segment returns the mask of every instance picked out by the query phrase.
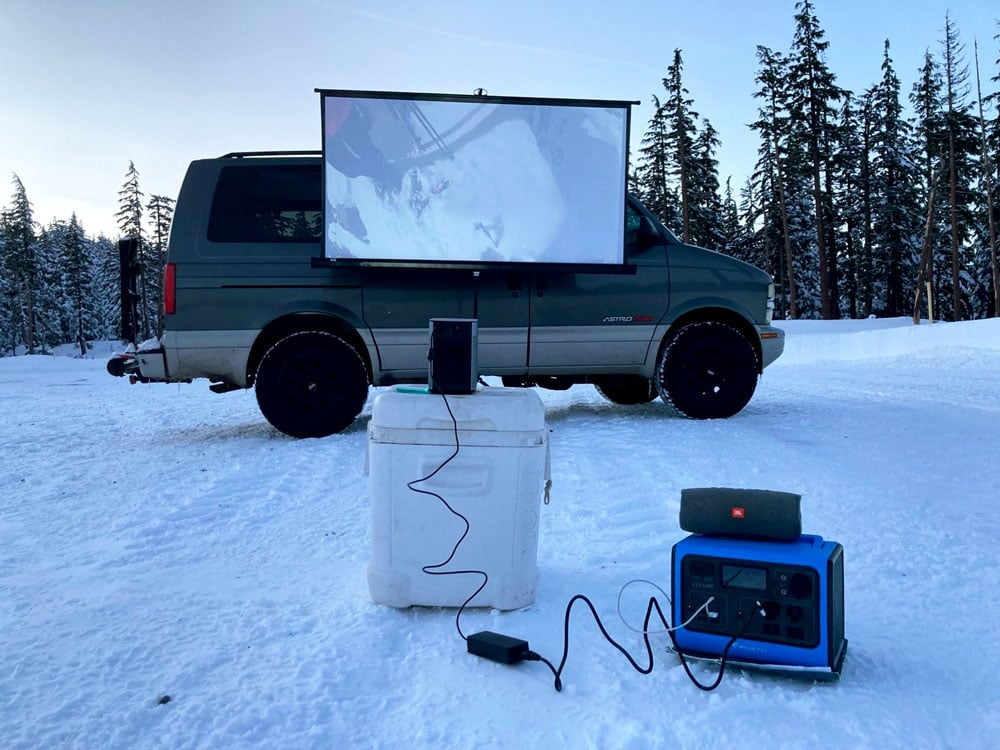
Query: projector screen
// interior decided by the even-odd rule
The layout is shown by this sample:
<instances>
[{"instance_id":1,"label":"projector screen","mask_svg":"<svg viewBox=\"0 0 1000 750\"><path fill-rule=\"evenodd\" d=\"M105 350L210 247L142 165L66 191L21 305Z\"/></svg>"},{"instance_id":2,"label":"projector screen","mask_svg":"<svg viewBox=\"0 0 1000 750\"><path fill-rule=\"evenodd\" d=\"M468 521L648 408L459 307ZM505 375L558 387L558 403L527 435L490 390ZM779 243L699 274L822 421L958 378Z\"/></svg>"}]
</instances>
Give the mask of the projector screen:
<instances>
[{"instance_id":1,"label":"projector screen","mask_svg":"<svg viewBox=\"0 0 1000 750\"><path fill-rule=\"evenodd\" d=\"M623 249L629 103L321 90L325 197L324 255L329 259L398 262L623 264Z\"/></svg>"}]
</instances>

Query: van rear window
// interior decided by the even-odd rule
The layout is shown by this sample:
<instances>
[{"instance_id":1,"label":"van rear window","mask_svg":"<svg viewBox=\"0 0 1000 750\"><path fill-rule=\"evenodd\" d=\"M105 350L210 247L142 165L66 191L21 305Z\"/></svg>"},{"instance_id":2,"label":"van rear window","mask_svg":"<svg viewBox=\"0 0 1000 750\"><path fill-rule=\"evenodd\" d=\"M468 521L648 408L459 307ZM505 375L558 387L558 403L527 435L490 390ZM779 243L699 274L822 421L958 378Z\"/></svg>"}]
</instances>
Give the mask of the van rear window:
<instances>
[{"instance_id":1,"label":"van rear window","mask_svg":"<svg viewBox=\"0 0 1000 750\"><path fill-rule=\"evenodd\" d=\"M314 243L322 238L322 178L321 165L275 165L243 165L223 167L216 187L208 228L208 241L222 243Z\"/></svg>"}]
</instances>

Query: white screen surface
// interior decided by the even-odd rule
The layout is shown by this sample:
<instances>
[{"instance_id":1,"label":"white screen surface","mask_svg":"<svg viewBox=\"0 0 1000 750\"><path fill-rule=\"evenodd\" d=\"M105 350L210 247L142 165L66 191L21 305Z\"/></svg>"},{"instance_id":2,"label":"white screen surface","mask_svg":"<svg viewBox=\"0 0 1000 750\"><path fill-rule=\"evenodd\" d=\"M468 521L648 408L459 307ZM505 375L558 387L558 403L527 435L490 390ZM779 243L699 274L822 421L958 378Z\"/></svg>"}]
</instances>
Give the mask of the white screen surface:
<instances>
[{"instance_id":1,"label":"white screen surface","mask_svg":"<svg viewBox=\"0 0 1000 750\"><path fill-rule=\"evenodd\" d=\"M461 100L351 95L323 91L325 202L324 252L327 258L399 262L554 263L623 264L624 216L628 110L626 105L505 102L473 96Z\"/></svg>"}]
</instances>

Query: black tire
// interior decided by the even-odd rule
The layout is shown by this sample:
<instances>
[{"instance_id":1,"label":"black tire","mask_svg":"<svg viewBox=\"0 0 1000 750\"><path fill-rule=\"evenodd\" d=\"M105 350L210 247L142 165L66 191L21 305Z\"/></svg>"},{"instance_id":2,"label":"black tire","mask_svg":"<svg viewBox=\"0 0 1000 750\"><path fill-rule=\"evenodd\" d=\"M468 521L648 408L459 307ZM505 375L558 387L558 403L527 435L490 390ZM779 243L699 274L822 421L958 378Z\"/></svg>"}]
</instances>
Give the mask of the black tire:
<instances>
[{"instance_id":1,"label":"black tire","mask_svg":"<svg viewBox=\"0 0 1000 750\"><path fill-rule=\"evenodd\" d=\"M648 379L639 375L604 376L594 382L595 387L602 396L613 403L623 405L647 404L657 398L658 392L654 384Z\"/></svg>"},{"instance_id":2,"label":"black tire","mask_svg":"<svg viewBox=\"0 0 1000 750\"><path fill-rule=\"evenodd\" d=\"M278 341L265 354L257 370L255 390L259 408L269 423L282 432L294 438L324 437L341 431L351 424L361 411L367 398L368 382L365 366L358 352L344 340L331 333L311 331L292 334Z\"/></svg>"},{"instance_id":3,"label":"black tire","mask_svg":"<svg viewBox=\"0 0 1000 750\"><path fill-rule=\"evenodd\" d=\"M756 353L750 341L736 329L728 324L713 322L702 322L688 325L680 329L664 347L660 355L655 378L657 388L662 399L680 414L695 419L728 418L742 410L751 399L758 381L758 362Z\"/></svg>"}]
</instances>

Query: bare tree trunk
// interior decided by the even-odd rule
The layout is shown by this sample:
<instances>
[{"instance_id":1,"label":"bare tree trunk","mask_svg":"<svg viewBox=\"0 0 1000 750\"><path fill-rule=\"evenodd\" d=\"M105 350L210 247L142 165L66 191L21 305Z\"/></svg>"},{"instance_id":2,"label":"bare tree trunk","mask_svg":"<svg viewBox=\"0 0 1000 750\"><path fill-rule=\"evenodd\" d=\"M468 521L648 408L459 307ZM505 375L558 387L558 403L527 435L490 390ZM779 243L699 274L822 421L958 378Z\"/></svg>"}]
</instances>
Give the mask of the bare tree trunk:
<instances>
[{"instance_id":1,"label":"bare tree trunk","mask_svg":"<svg viewBox=\"0 0 1000 750\"><path fill-rule=\"evenodd\" d=\"M932 280L933 271L932 254L932 231L936 189L942 170L939 166L932 179L928 197L928 205L924 236L919 264L919 268L912 319L914 324L919 324L920 318L920 307L925 283Z\"/></svg>"},{"instance_id":2,"label":"bare tree trunk","mask_svg":"<svg viewBox=\"0 0 1000 750\"><path fill-rule=\"evenodd\" d=\"M79 293L76 297L77 317L77 342L80 347L81 357L86 356L86 340L84 336L83 310L82 305L82 301Z\"/></svg>"},{"instance_id":3,"label":"bare tree trunk","mask_svg":"<svg viewBox=\"0 0 1000 750\"><path fill-rule=\"evenodd\" d=\"M983 176L986 192L992 280L994 316L1000 318L1000 269L998 269L997 242L997 234L994 216L994 205L992 185L992 167L990 162L985 123L978 56L978 44L974 40L974 50L981 143Z\"/></svg>"},{"instance_id":4,"label":"bare tree trunk","mask_svg":"<svg viewBox=\"0 0 1000 750\"><path fill-rule=\"evenodd\" d=\"M989 178L987 184L988 207L991 265L993 287L994 303L994 317L1000 317L1000 265L998 265L997 234L997 230L995 225L994 212L993 195Z\"/></svg>"},{"instance_id":5,"label":"bare tree trunk","mask_svg":"<svg viewBox=\"0 0 1000 750\"><path fill-rule=\"evenodd\" d=\"M863 244L861 258L858 265L859 277L861 316L866 318L872 314L873 301L872 284L872 232L873 214L872 209L870 156L871 150L871 115L870 110L871 104L870 97L866 97L864 112L863 153L862 157L863 183L862 191L863 211Z\"/></svg>"},{"instance_id":6,"label":"bare tree trunk","mask_svg":"<svg viewBox=\"0 0 1000 750\"><path fill-rule=\"evenodd\" d=\"M824 208L827 212L824 216L824 226L827 244L828 288L830 312L832 318L840 319L840 275L837 244L835 229L838 221L834 204L834 193L830 163L828 160L824 166L825 195Z\"/></svg>"},{"instance_id":7,"label":"bare tree trunk","mask_svg":"<svg viewBox=\"0 0 1000 750\"><path fill-rule=\"evenodd\" d=\"M797 319L798 315L797 308L795 275L793 261L793 253L790 236L783 170L780 149L775 141L774 146L775 159L777 170L779 203L781 212L783 240L786 260L788 279L789 307L789 319Z\"/></svg>"},{"instance_id":8,"label":"bare tree trunk","mask_svg":"<svg viewBox=\"0 0 1000 750\"><path fill-rule=\"evenodd\" d=\"M34 304L34 292L31 277L29 276L25 283L25 292L24 296L25 308L25 336L26 350L28 354L35 354L35 340L36 326Z\"/></svg>"},{"instance_id":9,"label":"bare tree trunk","mask_svg":"<svg viewBox=\"0 0 1000 750\"><path fill-rule=\"evenodd\" d=\"M687 155L685 145L685 134L682 132L678 140L678 156L681 199L682 219L682 225L685 244L691 242L688 191L688 174Z\"/></svg>"},{"instance_id":10,"label":"bare tree trunk","mask_svg":"<svg viewBox=\"0 0 1000 750\"><path fill-rule=\"evenodd\" d=\"M824 210L821 183L821 176L820 163L817 144L813 158L813 179L814 201L816 216L816 226L817 248L822 315L823 319L832 319L830 300L828 267L827 262L827 250L825 241Z\"/></svg>"},{"instance_id":11,"label":"bare tree trunk","mask_svg":"<svg viewBox=\"0 0 1000 750\"><path fill-rule=\"evenodd\" d=\"M955 322L961 319L961 299L960 276L958 219L957 200L957 169L955 161L954 133L949 127L948 142L949 158L949 187L951 236L953 311L952 317Z\"/></svg>"}]
</instances>

